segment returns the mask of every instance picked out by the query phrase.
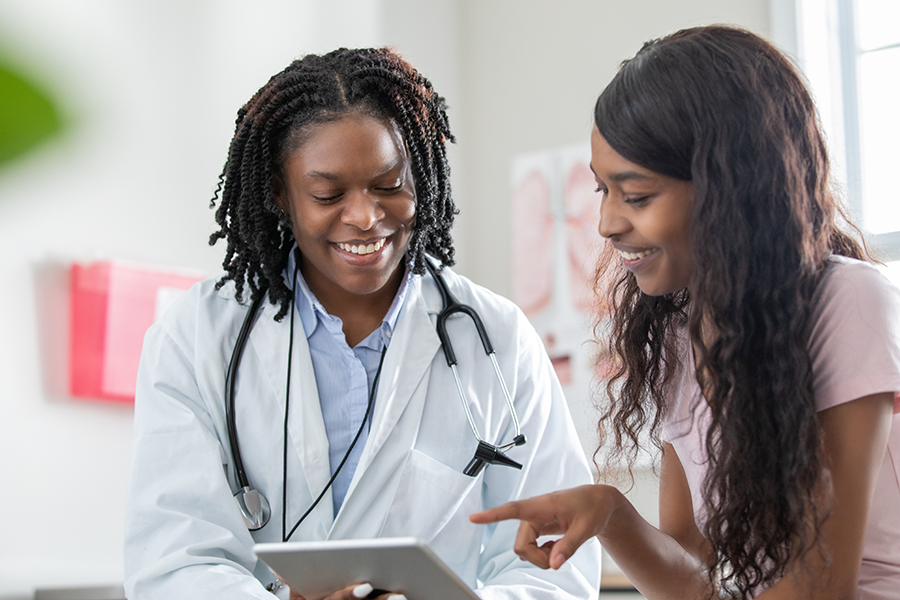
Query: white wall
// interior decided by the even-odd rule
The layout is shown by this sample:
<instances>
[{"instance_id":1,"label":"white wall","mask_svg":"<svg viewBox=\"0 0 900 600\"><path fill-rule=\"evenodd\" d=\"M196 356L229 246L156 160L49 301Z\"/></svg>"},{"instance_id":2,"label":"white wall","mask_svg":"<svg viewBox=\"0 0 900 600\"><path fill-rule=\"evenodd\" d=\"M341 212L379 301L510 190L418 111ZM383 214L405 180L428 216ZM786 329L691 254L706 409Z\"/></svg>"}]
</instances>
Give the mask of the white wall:
<instances>
[{"instance_id":1,"label":"white wall","mask_svg":"<svg viewBox=\"0 0 900 600\"><path fill-rule=\"evenodd\" d=\"M132 411L127 405L72 400L66 393L66 264L100 256L194 268L213 274L218 271L223 247L209 248L205 241L214 224L208 203L231 136L236 109L271 75L298 55L340 46L393 44L427 75L449 102L451 124L460 141L450 155L460 214L456 234L461 271L504 294L510 292L509 169L512 155L587 139L593 101L620 61L634 53L645 39L698 23L732 22L766 33L769 0L553 0L263 0L249 4L235 0L0 0L0 56L44 75L44 83L68 105L73 121L65 136L19 163L0 169L0 399L0 478L6 486L0 505L0 598L26 597L34 587L114 582L122 580L121 545L125 479L129 455Z\"/></svg>"}]
</instances>

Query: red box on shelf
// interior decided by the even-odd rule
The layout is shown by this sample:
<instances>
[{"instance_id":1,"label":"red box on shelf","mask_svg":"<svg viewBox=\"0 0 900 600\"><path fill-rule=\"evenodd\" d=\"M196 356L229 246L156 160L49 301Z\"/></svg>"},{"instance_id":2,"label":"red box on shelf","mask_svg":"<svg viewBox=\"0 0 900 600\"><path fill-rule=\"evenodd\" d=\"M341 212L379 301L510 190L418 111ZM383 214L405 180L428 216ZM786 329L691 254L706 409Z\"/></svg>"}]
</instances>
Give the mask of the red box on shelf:
<instances>
[{"instance_id":1,"label":"red box on shelf","mask_svg":"<svg viewBox=\"0 0 900 600\"><path fill-rule=\"evenodd\" d=\"M174 299L203 277L197 274L111 261L104 261L87 264L72 264L70 269L71 281L70 391L73 396L132 402L134 398L138 365L144 335L147 329Z\"/></svg>"}]
</instances>

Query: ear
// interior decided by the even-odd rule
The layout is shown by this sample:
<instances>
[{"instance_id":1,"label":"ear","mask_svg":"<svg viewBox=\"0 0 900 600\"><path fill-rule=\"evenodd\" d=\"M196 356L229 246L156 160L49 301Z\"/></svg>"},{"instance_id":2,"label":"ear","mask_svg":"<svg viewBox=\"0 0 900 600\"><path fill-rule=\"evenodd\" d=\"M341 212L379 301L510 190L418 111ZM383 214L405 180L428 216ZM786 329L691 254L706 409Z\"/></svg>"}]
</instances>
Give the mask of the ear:
<instances>
[{"instance_id":1,"label":"ear","mask_svg":"<svg viewBox=\"0 0 900 600\"><path fill-rule=\"evenodd\" d=\"M272 190L276 205L285 215L289 216L288 203L286 196L286 187L282 177L278 172L272 176Z\"/></svg>"}]
</instances>

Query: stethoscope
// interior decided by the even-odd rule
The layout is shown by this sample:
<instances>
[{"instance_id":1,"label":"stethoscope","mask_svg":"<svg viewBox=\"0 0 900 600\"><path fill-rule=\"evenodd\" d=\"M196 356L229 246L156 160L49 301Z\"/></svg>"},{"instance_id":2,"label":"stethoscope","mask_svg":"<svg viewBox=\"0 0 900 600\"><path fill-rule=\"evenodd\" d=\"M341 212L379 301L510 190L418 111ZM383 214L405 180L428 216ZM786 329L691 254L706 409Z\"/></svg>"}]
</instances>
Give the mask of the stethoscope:
<instances>
[{"instance_id":1,"label":"stethoscope","mask_svg":"<svg viewBox=\"0 0 900 600\"><path fill-rule=\"evenodd\" d=\"M505 455L506 450L526 443L526 438L521 432L518 416L498 364L489 336L479 315L472 307L461 303L452 295L443 277L427 258L427 269L438 284L444 306L437 317L436 328L447 362L453 374L459 396L472 431L478 443L474 456L463 471L465 475L475 477L489 464L499 464L521 469L522 465ZM481 437L468 405L468 401L459 376L456 357L446 327L447 318L456 313L466 313L473 321L484 349L491 361L511 414L515 435L511 442L501 445L490 444ZM235 399L236 373L248 338L260 306L266 294L263 290L251 304L240 329L226 373L225 384L225 400L227 428L237 482L240 489L234 495L244 521L250 531L259 530L268 523L271 513L269 503L264 495L250 485L243 463L239 448L234 407ZM292 294L284 424L282 537L286 542L323 498L347 460L369 418L387 347L383 348L375 377L369 395L367 408L362 423L338 467L317 498L287 533L286 528L287 433L294 323L294 294ZM298 255L293 277L293 289L296 289L296 280L300 262Z\"/></svg>"}]
</instances>

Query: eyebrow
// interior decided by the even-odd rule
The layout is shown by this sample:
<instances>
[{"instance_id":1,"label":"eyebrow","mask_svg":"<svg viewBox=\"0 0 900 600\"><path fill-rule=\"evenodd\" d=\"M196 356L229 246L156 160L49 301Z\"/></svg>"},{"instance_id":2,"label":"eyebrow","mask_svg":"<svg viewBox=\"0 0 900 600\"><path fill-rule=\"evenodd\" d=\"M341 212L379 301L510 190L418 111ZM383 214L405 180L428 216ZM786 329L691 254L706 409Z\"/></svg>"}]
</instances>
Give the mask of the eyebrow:
<instances>
[{"instance_id":1,"label":"eyebrow","mask_svg":"<svg viewBox=\"0 0 900 600\"><path fill-rule=\"evenodd\" d=\"M338 175L333 173L320 171L311 171L306 174L306 177L311 178L318 178L325 179L331 181L335 181L339 179Z\"/></svg>"},{"instance_id":2,"label":"eyebrow","mask_svg":"<svg viewBox=\"0 0 900 600\"><path fill-rule=\"evenodd\" d=\"M611 182L620 183L626 181L648 181L652 179L652 177L645 174L634 171L624 171L612 174L609 178ZM592 165L589 165L592 172L598 179L600 178L594 170Z\"/></svg>"},{"instance_id":3,"label":"eyebrow","mask_svg":"<svg viewBox=\"0 0 900 600\"><path fill-rule=\"evenodd\" d=\"M311 171L305 174L307 178L318 178L325 179L329 181L338 181L341 177L335 173L323 171ZM385 164L374 174L375 178L379 177L388 173L401 164L404 159L402 156L398 156L395 160Z\"/></svg>"}]
</instances>

